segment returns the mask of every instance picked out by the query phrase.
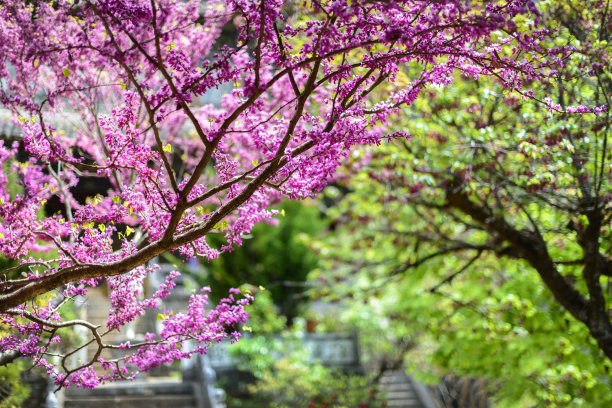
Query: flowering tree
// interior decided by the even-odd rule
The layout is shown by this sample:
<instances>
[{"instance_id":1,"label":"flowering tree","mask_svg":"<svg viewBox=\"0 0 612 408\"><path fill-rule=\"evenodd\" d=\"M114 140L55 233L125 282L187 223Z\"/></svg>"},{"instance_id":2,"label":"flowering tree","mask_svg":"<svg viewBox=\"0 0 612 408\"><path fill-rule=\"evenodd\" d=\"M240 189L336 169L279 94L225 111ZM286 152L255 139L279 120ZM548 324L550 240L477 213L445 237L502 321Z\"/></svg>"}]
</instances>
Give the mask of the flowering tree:
<instances>
[{"instance_id":1,"label":"flowering tree","mask_svg":"<svg viewBox=\"0 0 612 408\"><path fill-rule=\"evenodd\" d=\"M299 198L313 195L324 186L352 145L376 144L385 137L406 137L402 131L388 136L380 123L403 106L410 105L427 84L449 84L457 70L471 76L492 75L507 88L521 90L523 80L538 80L549 61L534 54L545 31L517 32L515 19L537 18L532 1L510 0L478 6L467 0L429 1L312 1L297 8L279 1L190 1L158 0L36 1L0 0L0 101L18 117L28 158L24 163L15 160L18 144L2 143L0 150L3 171L0 175L0 252L19 261L18 267L3 270L0 299L1 321L11 329L0 341L4 361L19 355L33 357L61 387L71 384L88 387L134 374L128 368L143 370L201 352L247 318L243 308L251 296L235 300L233 293L208 314L204 310L207 300L205 290L191 297L188 313L168 316L159 335L150 334L142 344L107 344L103 337L153 308L169 293L178 274L172 273L154 295L144 300L140 287L145 276L157 267L147 262L166 251L176 251L185 258L197 256L210 260L240 244L242 236L258 222L271 219L276 212L268 207L281 197ZM61 308L104 281L110 289L111 308L105 330L85 321L62 319ZM71 194L79 179L90 176L107 177L113 188L82 203ZM62 349L62 333L75 326L85 327L90 337L82 344ZM62 213L43 217L39 210L55 195L64 205ZM76 363L69 357L90 343L98 346L92 360ZM201 96L220 87L227 90L218 105L203 104ZM110 361L99 356L107 348L131 349L128 357ZM414 78L398 80L396 74L402 63L420 67ZM218 249L207 244L206 235L221 233L227 242ZM235 27L236 38L228 43L221 34L224 26ZM390 90L373 101L374 91L383 83L390 83ZM20 192L11 191L8 174L17 175ZM179 345L188 338L199 345L190 351ZM98 363L105 374L94 373L93 365ZM512 50L500 57L503 47Z\"/></svg>"},{"instance_id":2,"label":"flowering tree","mask_svg":"<svg viewBox=\"0 0 612 408\"><path fill-rule=\"evenodd\" d=\"M464 80L444 89L427 89L428 99L418 99L397 124L415 133L412 142L397 141L369 154L369 164L351 176L351 191L335 208L336 232L330 240L329 260L338 276L322 275L327 284L321 287L331 295L354 299L354 314L371 313L367 323L380 349L382 328L390 340L419 338L426 363L447 373L487 378L497 406L605 406L611 404L612 335L611 306L612 248L612 176L610 138L611 115L603 105L609 106L612 95L609 1L595 1L585 10L581 1L540 1L542 24L558 28L554 42L577 47L555 75L534 85L538 93L546 94L569 111L588 110L582 104L596 107L587 115L553 114L541 104L521 103L492 80ZM419 362L416 349L410 358L395 354L399 361ZM363 305L378 297L371 308ZM346 282L329 289L334 281ZM357 252L365 254L358 259L351 255Z\"/></svg>"}]
</instances>

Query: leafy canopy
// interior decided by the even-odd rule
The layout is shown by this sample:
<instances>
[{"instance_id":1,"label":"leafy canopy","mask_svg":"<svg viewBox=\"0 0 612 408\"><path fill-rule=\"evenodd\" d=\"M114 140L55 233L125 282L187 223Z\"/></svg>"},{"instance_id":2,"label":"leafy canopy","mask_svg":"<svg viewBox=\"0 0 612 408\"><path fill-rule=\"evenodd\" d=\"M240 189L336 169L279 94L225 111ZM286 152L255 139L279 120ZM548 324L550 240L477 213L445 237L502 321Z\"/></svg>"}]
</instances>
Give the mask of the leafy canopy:
<instances>
[{"instance_id":1,"label":"leafy canopy","mask_svg":"<svg viewBox=\"0 0 612 408\"><path fill-rule=\"evenodd\" d=\"M610 404L611 333L610 304L612 194L609 137L610 117L606 109L612 92L607 2L592 2L586 9L581 2L541 2L542 21L558 30L549 47L568 45L576 47L557 74L534 85L536 93L547 93L556 102L527 103L503 89L497 81L465 79L448 87L427 90L427 97L415 101L398 126L411 132L413 140L386 144L376 152L362 152L353 160L363 168L349 180L352 191L340 202L335 216L342 226L329 240L329 257L322 270L337 270L336 280L346 283L322 293L352 302L349 317L380 323L369 329L374 339L387 339L375 351L401 359L393 350L401 339L420 345L405 355L408 366L438 375L449 373L487 378L499 406L596 406ZM585 115L553 115L554 103L562 107L586 105L600 107ZM319 279L332 283L335 279L320 272ZM352 253L363 252L363 259L354 260Z\"/></svg>"}]
</instances>

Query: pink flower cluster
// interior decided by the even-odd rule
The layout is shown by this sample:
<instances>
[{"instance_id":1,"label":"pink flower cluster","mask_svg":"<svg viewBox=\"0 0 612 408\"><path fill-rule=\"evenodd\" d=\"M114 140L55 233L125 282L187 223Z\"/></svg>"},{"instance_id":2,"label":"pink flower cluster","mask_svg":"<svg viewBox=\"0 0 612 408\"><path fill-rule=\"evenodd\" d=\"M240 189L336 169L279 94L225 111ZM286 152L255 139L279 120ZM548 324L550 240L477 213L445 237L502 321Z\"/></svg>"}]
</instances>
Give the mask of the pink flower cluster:
<instances>
[{"instance_id":1,"label":"pink flower cluster","mask_svg":"<svg viewBox=\"0 0 612 408\"><path fill-rule=\"evenodd\" d=\"M134 345L129 341L107 347L121 351L126 355L113 359L105 359L98 356L96 360L82 366L69 376L46 358L38 358L36 365L45 368L58 386L67 387L71 385L87 388L92 388L106 382L132 378L140 372L149 370L162 364L168 364L181 359L187 359L196 354L205 354L210 347L226 338L233 342L238 340L241 335L236 329L248 320L248 314L244 309L254 298L247 293L242 294L238 289L231 289L228 297L221 300L217 308L209 309L207 294L211 288L202 288L200 292L191 296L187 312L174 314L168 310L161 314L162 322L162 329L159 334L147 333L143 341ZM42 348L37 346L38 339L36 333L40 328L31 323L20 325L22 331L34 333L25 341L19 340L19 336L13 335L0 339L0 351L12 350L16 349L24 353L32 353L33 349L37 349L38 354L44 354L52 343L60 343L58 335L52 338L47 346ZM173 271L154 297L163 299L174 285L173 281L179 274ZM15 319L9 319L2 322L19 326ZM93 362L99 364L100 370L94 370ZM187 348L186 341L195 345ZM236 300L235 295L241 297Z\"/></svg>"}]
</instances>

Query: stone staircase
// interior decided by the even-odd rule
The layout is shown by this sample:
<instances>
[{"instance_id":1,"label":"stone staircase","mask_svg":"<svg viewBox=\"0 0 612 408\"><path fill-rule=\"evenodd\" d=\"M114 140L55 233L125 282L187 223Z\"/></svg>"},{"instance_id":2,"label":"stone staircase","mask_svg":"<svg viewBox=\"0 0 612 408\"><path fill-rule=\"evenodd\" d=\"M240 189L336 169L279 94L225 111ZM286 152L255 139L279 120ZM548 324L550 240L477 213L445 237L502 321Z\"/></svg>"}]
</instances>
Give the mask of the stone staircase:
<instances>
[{"instance_id":1,"label":"stone staircase","mask_svg":"<svg viewBox=\"0 0 612 408\"><path fill-rule=\"evenodd\" d=\"M427 389L422 385L407 376L403 369L386 371L381 377L379 382L381 389L385 391L387 397L387 408L436 408L436 407Z\"/></svg>"},{"instance_id":2,"label":"stone staircase","mask_svg":"<svg viewBox=\"0 0 612 408\"><path fill-rule=\"evenodd\" d=\"M63 403L64 408L106 408L110 407L117 408L194 408L198 406L196 398L197 393L193 388L193 383L185 382L171 378L154 378L156 379L137 380L100 386L93 390L73 389L67 390Z\"/></svg>"}]
</instances>

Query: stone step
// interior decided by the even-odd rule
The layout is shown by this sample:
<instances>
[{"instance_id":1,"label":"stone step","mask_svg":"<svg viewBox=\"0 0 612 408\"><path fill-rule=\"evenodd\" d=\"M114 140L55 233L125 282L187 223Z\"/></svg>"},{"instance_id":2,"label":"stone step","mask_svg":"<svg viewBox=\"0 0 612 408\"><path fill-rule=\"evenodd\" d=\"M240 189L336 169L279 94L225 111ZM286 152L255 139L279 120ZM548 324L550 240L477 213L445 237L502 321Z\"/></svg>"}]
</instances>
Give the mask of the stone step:
<instances>
[{"instance_id":1,"label":"stone step","mask_svg":"<svg viewBox=\"0 0 612 408\"><path fill-rule=\"evenodd\" d=\"M386 394L387 399L417 399L416 395L415 394L412 389L406 389L408 390L397 391L391 392L387 391Z\"/></svg>"},{"instance_id":2,"label":"stone step","mask_svg":"<svg viewBox=\"0 0 612 408\"><path fill-rule=\"evenodd\" d=\"M399 380L391 381L387 381L383 382L383 381L380 382L381 386L385 387L389 387L389 386L393 387L398 386L402 386L408 383L408 380L406 379L397 379Z\"/></svg>"},{"instance_id":3,"label":"stone step","mask_svg":"<svg viewBox=\"0 0 612 408\"><path fill-rule=\"evenodd\" d=\"M193 408L197 405L194 397L190 395L155 395L151 396L123 396L101 397L90 397L66 398L64 402L64 408L154 408Z\"/></svg>"},{"instance_id":4,"label":"stone step","mask_svg":"<svg viewBox=\"0 0 612 408\"><path fill-rule=\"evenodd\" d=\"M390 408L425 408L419 397L414 389L410 380L403 370L385 372L380 379L380 387L385 392L387 400L387 406Z\"/></svg>"},{"instance_id":5,"label":"stone step","mask_svg":"<svg viewBox=\"0 0 612 408\"><path fill-rule=\"evenodd\" d=\"M402 383L407 381L407 378L405 374L401 373L394 373L390 375L384 375L380 378L380 382L383 383L395 383L402 382Z\"/></svg>"},{"instance_id":6,"label":"stone step","mask_svg":"<svg viewBox=\"0 0 612 408\"><path fill-rule=\"evenodd\" d=\"M184 395L192 395L193 391L193 385L173 378L150 378L152 379L117 382L100 386L92 390L77 388L69 388L66 393L67 398L102 398L106 397L110 398L114 397L131 396L139 397L158 396L162 395L167 397L176 396L181 397Z\"/></svg>"},{"instance_id":7,"label":"stone step","mask_svg":"<svg viewBox=\"0 0 612 408\"><path fill-rule=\"evenodd\" d=\"M407 385L406 381L401 381L403 382L392 383L388 383L383 386L384 389L388 392L398 391L402 391L407 390L405 391L411 390L410 384Z\"/></svg>"},{"instance_id":8,"label":"stone step","mask_svg":"<svg viewBox=\"0 0 612 408\"><path fill-rule=\"evenodd\" d=\"M387 399L387 406L392 407L390 406L399 407L423 408L421 401L419 400L415 397L416 398L402 399Z\"/></svg>"},{"instance_id":9,"label":"stone step","mask_svg":"<svg viewBox=\"0 0 612 408\"><path fill-rule=\"evenodd\" d=\"M393 400L388 400L386 406L389 408L422 408L422 406L420 402L415 400L411 401Z\"/></svg>"}]
</instances>

